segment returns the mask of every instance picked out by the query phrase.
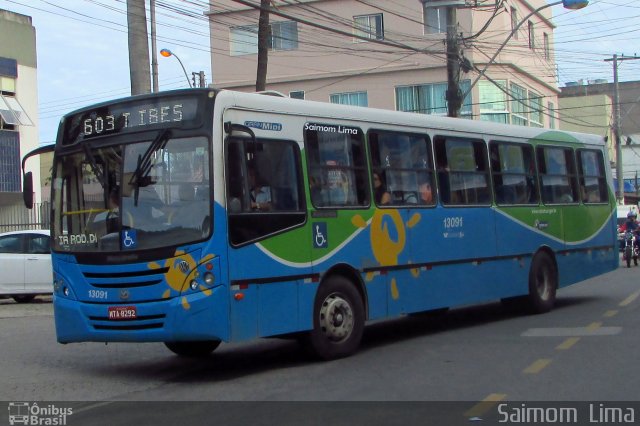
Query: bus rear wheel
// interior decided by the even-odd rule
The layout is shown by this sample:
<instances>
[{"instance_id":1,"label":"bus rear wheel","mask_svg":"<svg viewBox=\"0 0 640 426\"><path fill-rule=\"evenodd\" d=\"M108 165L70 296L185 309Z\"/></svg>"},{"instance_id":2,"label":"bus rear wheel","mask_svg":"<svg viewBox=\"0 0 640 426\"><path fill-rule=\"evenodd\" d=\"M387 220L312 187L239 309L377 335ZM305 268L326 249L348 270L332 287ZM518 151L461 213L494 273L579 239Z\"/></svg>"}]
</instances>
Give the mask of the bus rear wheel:
<instances>
[{"instance_id":1,"label":"bus rear wheel","mask_svg":"<svg viewBox=\"0 0 640 426\"><path fill-rule=\"evenodd\" d=\"M309 349L316 355L322 359L329 360L345 357L354 353L357 349L361 340L364 328L365 313L363 300L354 285L346 278L339 276L332 276L320 285L314 303L313 329L309 333L307 341Z\"/></svg>"},{"instance_id":2,"label":"bus rear wheel","mask_svg":"<svg viewBox=\"0 0 640 426\"><path fill-rule=\"evenodd\" d=\"M220 345L221 341L219 340L213 340L209 341L187 341L165 342L166 347L177 355L185 357L203 357L208 355L216 349Z\"/></svg>"},{"instance_id":3,"label":"bus rear wheel","mask_svg":"<svg viewBox=\"0 0 640 426\"><path fill-rule=\"evenodd\" d=\"M549 311L553 308L555 301L558 282L556 267L551 257L544 252L540 252L534 257L529 274L529 287L528 304L529 310L533 313L544 313Z\"/></svg>"}]
</instances>

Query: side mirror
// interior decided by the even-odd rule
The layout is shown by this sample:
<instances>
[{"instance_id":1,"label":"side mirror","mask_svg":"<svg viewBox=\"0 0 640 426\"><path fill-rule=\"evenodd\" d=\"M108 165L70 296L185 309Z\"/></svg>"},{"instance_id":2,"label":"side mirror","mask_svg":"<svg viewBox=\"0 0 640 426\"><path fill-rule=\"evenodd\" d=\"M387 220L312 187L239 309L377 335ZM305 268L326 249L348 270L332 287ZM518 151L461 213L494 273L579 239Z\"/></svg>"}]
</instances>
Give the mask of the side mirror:
<instances>
[{"instance_id":1,"label":"side mirror","mask_svg":"<svg viewBox=\"0 0 640 426\"><path fill-rule=\"evenodd\" d=\"M31 209L33 208L33 181L32 172L26 172L23 177L23 197L26 208Z\"/></svg>"}]
</instances>

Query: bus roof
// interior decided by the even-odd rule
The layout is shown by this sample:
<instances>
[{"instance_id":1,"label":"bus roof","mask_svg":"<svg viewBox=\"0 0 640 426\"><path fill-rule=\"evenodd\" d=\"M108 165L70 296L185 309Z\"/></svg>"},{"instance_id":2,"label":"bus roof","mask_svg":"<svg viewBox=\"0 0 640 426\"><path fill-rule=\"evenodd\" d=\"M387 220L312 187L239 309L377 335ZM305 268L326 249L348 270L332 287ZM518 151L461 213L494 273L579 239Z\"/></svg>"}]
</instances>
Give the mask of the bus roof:
<instances>
[{"instance_id":1,"label":"bus roof","mask_svg":"<svg viewBox=\"0 0 640 426\"><path fill-rule=\"evenodd\" d=\"M371 121L383 124L412 126L412 127L477 133L495 136L524 138L529 139L534 138L558 142L558 135L562 134L579 140L584 143L598 145L605 145L602 136L590 134L564 131L553 129L511 125L473 120L415 113L394 111L368 107L352 106L274 96L267 96L263 94L222 90L216 96L217 100L225 102L237 107L260 110L267 112L279 112L296 115L308 115L348 121Z\"/></svg>"}]
</instances>

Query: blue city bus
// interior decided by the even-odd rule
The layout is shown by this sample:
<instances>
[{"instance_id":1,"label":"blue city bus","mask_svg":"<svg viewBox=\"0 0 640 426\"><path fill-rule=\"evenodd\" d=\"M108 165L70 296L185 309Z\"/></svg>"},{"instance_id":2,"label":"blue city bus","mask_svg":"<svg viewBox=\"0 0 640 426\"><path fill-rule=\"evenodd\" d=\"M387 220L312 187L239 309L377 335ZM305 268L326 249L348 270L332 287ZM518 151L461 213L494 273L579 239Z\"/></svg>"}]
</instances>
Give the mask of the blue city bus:
<instances>
[{"instance_id":1,"label":"blue city bus","mask_svg":"<svg viewBox=\"0 0 640 426\"><path fill-rule=\"evenodd\" d=\"M102 103L72 112L62 119L54 148L51 226L55 325L58 342L164 342L171 351L184 356L207 355L221 343L275 336L296 336L323 360L347 356L357 351L366 321L495 300L508 300L528 312L546 312L553 307L557 289L615 269L619 261L616 246L615 200L607 150L601 137L553 130L339 105L213 89L187 89L133 97ZM29 205L32 183L25 174L25 202Z\"/></svg>"}]
</instances>

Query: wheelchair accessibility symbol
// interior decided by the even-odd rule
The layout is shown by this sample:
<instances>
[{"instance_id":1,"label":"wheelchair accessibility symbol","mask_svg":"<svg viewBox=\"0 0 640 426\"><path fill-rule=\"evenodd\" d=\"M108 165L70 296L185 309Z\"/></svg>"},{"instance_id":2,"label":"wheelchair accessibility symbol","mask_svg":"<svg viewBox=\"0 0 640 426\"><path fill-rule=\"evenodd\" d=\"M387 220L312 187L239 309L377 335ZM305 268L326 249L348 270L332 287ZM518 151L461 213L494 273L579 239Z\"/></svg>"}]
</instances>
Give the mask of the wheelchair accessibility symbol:
<instances>
[{"instance_id":1,"label":"wheelchair accessibility symbol","mask_svg":"<svg viewBox=\"0 0 640 426\"><path fill-rule=\"evenodd\" d=\"M135 249L137 246L137 234L135 230L130 229L125 231L121 234L121 239L122 247L125 249Z\"/></svg>"},{"instance_id":2,"label":"wheelchair accessibility symbol","mask_svg":"<svg viewBox=\"0 0 640 426\"><path fill-rule=\"evenodd\" d=\"M318 223L312 223L312 230L313 248L328 248L328 242L327 225L323 221Z\"/></svg>"}]
</instances>

